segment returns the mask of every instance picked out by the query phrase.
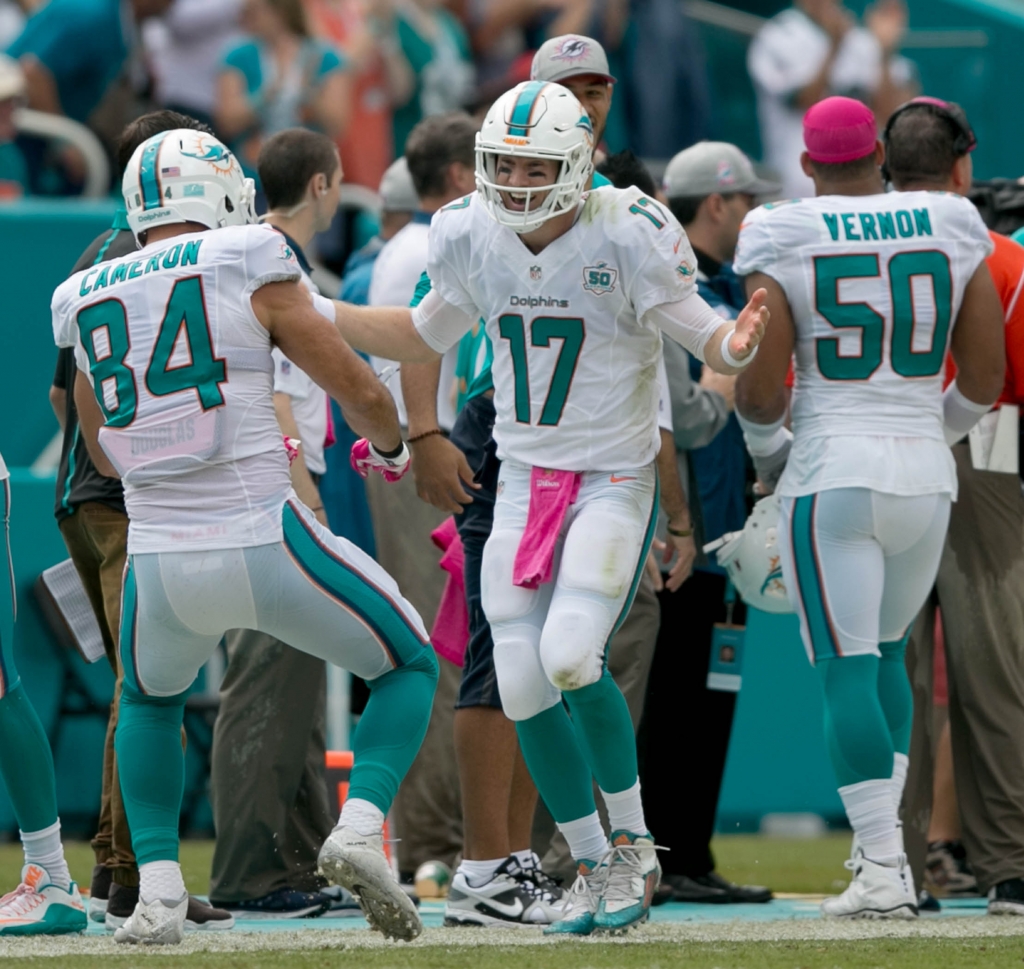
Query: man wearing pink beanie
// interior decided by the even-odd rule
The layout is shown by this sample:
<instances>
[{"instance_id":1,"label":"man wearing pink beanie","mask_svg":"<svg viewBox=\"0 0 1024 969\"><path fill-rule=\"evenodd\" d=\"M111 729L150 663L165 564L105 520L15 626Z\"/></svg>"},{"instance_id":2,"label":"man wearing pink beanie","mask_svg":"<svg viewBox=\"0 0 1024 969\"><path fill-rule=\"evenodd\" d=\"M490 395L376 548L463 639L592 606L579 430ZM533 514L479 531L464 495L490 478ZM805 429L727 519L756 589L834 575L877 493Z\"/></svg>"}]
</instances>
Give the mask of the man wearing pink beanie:
<instances>
[{"instance_id":1,"label":"man wearing pink beanie","mask_svg":"<svg viewBox=\"0 0 1024 969\"><path fill-rule=\"evenodd\" d=\"M766 205L749 214L742 227L734 266L750 290L765 287L772 321L758 357L737 381L736 412L763 486L778 495L778 542L784 579L809 657L821 676L825 713L825 736L842 800L854 834L851 886L822 904L825 917L914 918L918 914L913 879L904 851L898 809L906 776L913 701L903 659L907 634L934 581L958 481L948 443L961 439L994 402L1002 388L1004 361L1001 306L984 260L993 246L974 205L959 196L928 192L884 193L879 169L884 157L873 113L859 101L834 96L816 104L804 115L802 169L814 181L816 197ZM949 348L958 367L957 378L943 394L944 363ZM787 416L786 377L795 353L795 383Z\"/></svg>"}]
</instances>

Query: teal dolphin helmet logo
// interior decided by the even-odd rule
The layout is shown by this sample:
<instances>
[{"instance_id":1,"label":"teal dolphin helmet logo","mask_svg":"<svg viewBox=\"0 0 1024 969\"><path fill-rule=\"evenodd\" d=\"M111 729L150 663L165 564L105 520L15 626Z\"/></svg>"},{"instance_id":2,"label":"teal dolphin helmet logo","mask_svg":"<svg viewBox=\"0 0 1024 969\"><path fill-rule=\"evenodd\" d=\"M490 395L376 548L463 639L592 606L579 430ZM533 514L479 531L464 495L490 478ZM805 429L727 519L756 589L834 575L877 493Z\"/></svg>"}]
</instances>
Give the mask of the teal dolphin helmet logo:
<instances>
[{"instance_id":1,"label":"teal dolphin helmet logo","mask_svg":"<svg viewBox=\"0 0 1024 969\"><path fill-rule=\"evenodd\" d=\"M197 152L192 152L181 148L180 152L182 156L206 162L219 172L226 173L232 170L236 163L235 158L230 150L218 142L209 144L201 135L196 142Z\"/></svg>"}]
</instances>

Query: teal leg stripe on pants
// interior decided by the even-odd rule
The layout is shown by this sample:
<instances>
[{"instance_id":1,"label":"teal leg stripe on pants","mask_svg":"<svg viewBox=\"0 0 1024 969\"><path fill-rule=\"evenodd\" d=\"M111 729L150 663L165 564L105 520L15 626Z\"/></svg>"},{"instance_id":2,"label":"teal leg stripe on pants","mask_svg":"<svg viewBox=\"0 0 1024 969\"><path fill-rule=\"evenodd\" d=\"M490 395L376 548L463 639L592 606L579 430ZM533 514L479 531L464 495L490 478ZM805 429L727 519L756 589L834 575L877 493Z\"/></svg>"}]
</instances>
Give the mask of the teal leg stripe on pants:
<instances>
[{"instance_id":1,"label":"teal leg stripe on pants","mask_svg":"<svg viewBox=\"0 0 1024 969\"><path fill-rule=\"evenodd\" d=\"M794 553L794 564L800 599L806 616L816 661L842 656L825 604L820 566L817 556L814 529L817 495L798 497L794 502L791 526L791 540Z\"/></svg>"},{"instance_id":2,"label":"teal leg stripe on pants","mask_svg":"<svg viewBox=\"0 0 1024 969\"><path fill-rule=\"evenodd\" d=\"M910 630L900 641L880 643L881 658L878 674L878 694L882 709L888 725L895 753L909 754L913 714L913 694L905 663L905 650Z\"/></svg>"},{"instance_id":3,"label":"teal leg stripe on pants","mask_svg":"<svg viewBox=\"0 0 1024 969\"><path fill-rule=\"evenodd\" d=\"M137 630L138 608L136 580L131 556L129 556L122 587L121 614L119 641L119 648L124 677L124 683L139 693L144 693L138 680L137 663Z\"/></svg>"},{"instance_id":4,"label":"teal leg stripe on pants","mask_svg":"<svg viewBox=\"0 0 1024 969\"><path fill-rule=\"evenodd\" d=\"M893 743L888 724L879 699L879 657L869 654L818 660L816 666L824 689L825 709L825 737L839 786L843 787L868 780L890 778L893 770Z\"/></svg>"},{"instance_id":5,"label":"teal leg stripe on pants","mask_svg":"<svg viewBox=\"0 0 1024 969\"><path fill-rule=\"evenodd\" d=\"M184 756L181 740L181 728L187 692L171 697L154 697L143 694L128 682L126 674L122 692L115 741L119 778L135 854L139 864L162 860L178 861L178 827L184 784Z\"/></svg>"},{"instance_id":6,"label":"teal leg stripe on pants","mask_svg":"<svg viewBox=\"0 0 1024 969\"><path fill-rule=\"evenodd\" d=\"M0 552L2 556L0 563L0 698L16 688L20 681L14 661L14 625L16 614L16 595L9 529L11 496L9 479L5 478L0 483L0 512L2 520L4 547Z\"/></svg>"},{"instance_id":7,"label":"teal leg stripe on pants","mask_svg":"<svg viewBox=\"0 0 1024 969\"><path fill-rule=\"evenodd\" d=\"M348 795L370 801L386 814L423 741L429 722L438 675L438 665L432 649L423 648L419 657L369 682L370 697L356 729L353 740L353 764Z\"/></svg>"},{"instance_id":8,"label":"teal leg stripe on pants","mask_svg":"<svg viewBox=\"0 0 1024 969\"><path fill-rule=\"evenodd\" d=\"M315 533L294 511L289 503L285 505L282 515L285 546L307 576L328 594L338 600L372 630L384 645L396 667L419 658L427 643L398 609L386 591L374 585L366 578L320 543Z\"/></svg>"}]
</instances>

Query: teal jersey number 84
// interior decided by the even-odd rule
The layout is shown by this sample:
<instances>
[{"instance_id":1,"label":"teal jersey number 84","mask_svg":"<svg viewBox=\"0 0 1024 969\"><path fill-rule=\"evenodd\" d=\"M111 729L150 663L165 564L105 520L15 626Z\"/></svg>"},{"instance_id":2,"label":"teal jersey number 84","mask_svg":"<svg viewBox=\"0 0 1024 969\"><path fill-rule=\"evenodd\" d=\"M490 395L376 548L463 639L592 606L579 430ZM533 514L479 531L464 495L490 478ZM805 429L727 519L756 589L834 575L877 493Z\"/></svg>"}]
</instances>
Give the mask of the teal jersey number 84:
<instances>
[{"instance_id":1,"label":"teal jersey number 84","mask_svg":"<svg viewBox=\"0 0 1024 969\"><path fill-rule=\"evenodd\" d=\"M224 398L219 385L227 381L226 363L214 355L201 279L197 276L178 280L173 287L144 378L147 391L156 398L191 389L195 389L202 409L206 411L224 405ZM129 327L124 305L119 299L107 299L84 308L78 313L77 320L82 343L88 357L95 394L107 426L121 428L129 426L136 416L138 394L135 373L126 361L130 345ZM171 358L181 341L189 363L171 367ZM102 356L97 356L96 337L104 329L109 352Z\"/></svg>"}]
</instances>

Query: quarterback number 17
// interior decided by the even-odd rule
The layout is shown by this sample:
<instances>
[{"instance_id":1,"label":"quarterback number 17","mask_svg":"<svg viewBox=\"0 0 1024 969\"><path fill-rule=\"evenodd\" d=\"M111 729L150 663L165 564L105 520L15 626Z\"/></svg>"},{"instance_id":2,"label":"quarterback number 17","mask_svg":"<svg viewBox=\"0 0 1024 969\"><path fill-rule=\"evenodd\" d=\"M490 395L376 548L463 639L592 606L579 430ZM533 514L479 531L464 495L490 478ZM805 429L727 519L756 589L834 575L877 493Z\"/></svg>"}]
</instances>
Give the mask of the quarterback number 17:
<instances>
[{"instance_id":1,"label":"quarterback number 17","mask_svg":"<svg viewBox=\"0 0 1024 969\"><path fill-rule=\"evenodd\" d=\"M540 426L554 426L559 423L565 406L585 336L584 321L579 318L543 317L534 318L530 325L530 343L533 347L550 348L552 339L562 341L548 393L538 422ZM531 423L531 407L526 330L523 317L517 314L506 314L499 318L499 332L502 338L508 340L513 363L515 413L517 422L527 424Z\"/></svg>"}]
</instances>

